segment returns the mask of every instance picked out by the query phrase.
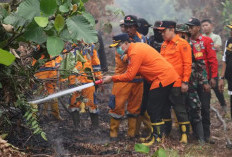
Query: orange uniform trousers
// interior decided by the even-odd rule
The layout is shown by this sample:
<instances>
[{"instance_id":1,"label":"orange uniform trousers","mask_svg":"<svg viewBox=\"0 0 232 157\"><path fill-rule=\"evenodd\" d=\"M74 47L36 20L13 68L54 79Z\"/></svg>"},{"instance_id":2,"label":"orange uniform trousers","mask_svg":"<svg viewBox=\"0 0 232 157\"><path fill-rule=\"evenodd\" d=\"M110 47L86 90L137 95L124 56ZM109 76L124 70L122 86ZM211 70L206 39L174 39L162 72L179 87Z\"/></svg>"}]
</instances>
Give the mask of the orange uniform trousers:
<instances>
[{"instance_id":1,"label":"orange uniform trousers","mask_svg":"<svg viewBox=\"0 0 232 157\"><path fill-rule=\"evenodd\" d=\"M84 103L85 103L85 107L89 110L90 113L97 113L98 111L97 105L96 105L94 101L95 97L94 99L95 87L93 86L85 89L84 89L80 92L74 92L72 95L70 99L70 104L69 108L72 110L75 109L73 110L77 109L78 111L82 110L80 108L80 106L82 102L83 101L79 100L77 99L81 99L81 97L83 97L87 99Z\"/></svg>"},{"instance_id":2,"label":"orange uniform trousers","mask_svg":"<svg viewBox=\"0 0 232 157\"><path fill-rule=\"evenodd\" d=\"M117 82L119 83L114 83L112 91L112 95L115 96L115 102L111 102L116 104L114 109L110 109L109 113L112 117L117 119L122 118L125 114L126 102L128 102L127 105L127 114L132 116L136 116L139 115L140 111L141 104L142 100L143 90L143 82L136 83L130 82Z\"/></svg>"}]
</instances>

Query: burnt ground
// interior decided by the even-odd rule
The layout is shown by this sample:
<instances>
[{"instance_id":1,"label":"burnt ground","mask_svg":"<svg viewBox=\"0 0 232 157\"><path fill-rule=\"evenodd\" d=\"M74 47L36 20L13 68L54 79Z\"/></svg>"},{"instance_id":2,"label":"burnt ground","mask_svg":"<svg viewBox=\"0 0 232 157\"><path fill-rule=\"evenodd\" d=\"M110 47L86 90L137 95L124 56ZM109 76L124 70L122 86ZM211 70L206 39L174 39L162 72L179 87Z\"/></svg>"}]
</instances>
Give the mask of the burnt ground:
<instances>
[{"instance_id":1,"label":"burnt ground","mask_svg":"<svg viewBox=\"0 0 232 157\"><path fill-rule=\"evenodd\" d=\"M16 137L10 140L9 142L19 147L22 151L26 152L32 156L47 157L45 156L65 157L88 156L151 156L159 148L165 148L167 156L182 156L186 157L197 156L219 156L223 157L232 156L232 149L226 148L225 133L222 131L223 127L221 123L217 119L215 113L211 112L212 129L212 137L217 143L213 145L207 144L203 146L199 145L196 140L194 140L192 136L190 137L189 144L185 145L179 143L179 133L177 128L174 128L169 138L165 140L162 144L150 147L150 154L144 154L135 152L134 147L135 143L139 143L139 139L132 140L127 138L126 134L127 130L127 120L125 119L121 121L119 136L119 141L115 142L111 142L109 138L109 121L108 108L107 104L112 85L104 85L104 92L98 93L98 97L100 113L100 126L99 130L91 130L90 127L91 122L88 113L83 113L81 116L81 126L78 131L74 131L72 121L70 116L60 104L61 116L63 117L64 121L58 121L51 117L46 118L42 117L40 119L41 126L47 135L48 141L44 141L40 136L29 136L28 131L21 131L20 137ZM228 128L228 135L232 141L232 122L229 118L225 118ZM221 109L213 94L212 103L210 103L222 113ZM69 98L62 98L67 102ZM226 96L227 103L229 101L228 96Z\"/></svg>"}]
</instances>

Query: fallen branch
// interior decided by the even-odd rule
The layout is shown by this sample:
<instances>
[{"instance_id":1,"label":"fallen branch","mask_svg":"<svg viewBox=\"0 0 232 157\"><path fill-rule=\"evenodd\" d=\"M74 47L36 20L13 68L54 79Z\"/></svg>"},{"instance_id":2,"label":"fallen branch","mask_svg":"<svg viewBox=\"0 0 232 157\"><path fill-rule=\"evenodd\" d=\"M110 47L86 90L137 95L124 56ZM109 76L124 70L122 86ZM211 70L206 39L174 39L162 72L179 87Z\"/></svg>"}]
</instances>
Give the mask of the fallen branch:
<instances>
[{"instance_id":1,"label":"fallen branch","mask_svg":"<svg viewBox=\"0 0 232 157\"><path fill-rule=\"evenodd\" d=\"M212 106L210 107L211 109L212 110L216 113L217 117L218 118L221 123L222 121L223 127L223 131L224 131L227 144L226 146L228 146L226 147L232 149L232 144L227 134L227 126L225 121L217 110Z\"/></svg>"}]
</instances>

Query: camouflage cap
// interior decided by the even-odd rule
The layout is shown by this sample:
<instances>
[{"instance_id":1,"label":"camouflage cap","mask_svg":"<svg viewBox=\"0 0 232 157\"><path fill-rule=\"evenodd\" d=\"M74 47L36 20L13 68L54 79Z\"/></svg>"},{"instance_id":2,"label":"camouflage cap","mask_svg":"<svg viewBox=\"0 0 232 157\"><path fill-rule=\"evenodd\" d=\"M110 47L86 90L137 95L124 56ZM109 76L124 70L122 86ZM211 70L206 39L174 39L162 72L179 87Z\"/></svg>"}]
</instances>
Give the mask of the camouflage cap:
<instances>
[{"instance_id":1,"label":"camouflage cap","mask_svg":"<svg viewBox=\"0 0 232 157\"><path fill-rule=\"evenodd\" d=\"M181 32L188 33L189 32L188 27L188 25L184 24L177 24L176 29L177 32Z\"/></svg>"}]
</instances>

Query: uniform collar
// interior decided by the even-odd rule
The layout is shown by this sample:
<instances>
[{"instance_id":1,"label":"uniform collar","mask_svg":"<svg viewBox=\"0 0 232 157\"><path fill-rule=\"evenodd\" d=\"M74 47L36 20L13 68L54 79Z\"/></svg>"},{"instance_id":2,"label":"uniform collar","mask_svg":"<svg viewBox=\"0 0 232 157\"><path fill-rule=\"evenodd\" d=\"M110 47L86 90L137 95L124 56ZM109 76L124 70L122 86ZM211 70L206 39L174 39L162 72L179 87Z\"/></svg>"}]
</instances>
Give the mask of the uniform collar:
<instances>
[{"instance_id":1,"label":"uniform collar","mask_svg":"<svg viewBox=\"0 0 232 157\"><path fill-rule=\"evenodd\" d=\"M196 40L191 38L192 41L198 41L202 40L203 36L201 33L198 38Z\"/></svg>"},{"instance_id":2,"label":"uniform collar","mask_svg":"<svg viewBox=\"0 0 232 157\"><path fill-rule=\"evenodd\" d=\"M174 35L176 36L171 40L173 43L176 43L179 38L180 38L178 34Z\"/></svg>"},{"instance_id":3,"label":"uniform collar","mask_svg":"<svg viewBox=\"0 0 232 157\"><path fill-rule=\"evenodd\" d=\"M176 43L180 37L179 36L177 33L174 38L171 39L173 40L163 42L167 44L171 42Z\"/></svg>"}]
</instances>

